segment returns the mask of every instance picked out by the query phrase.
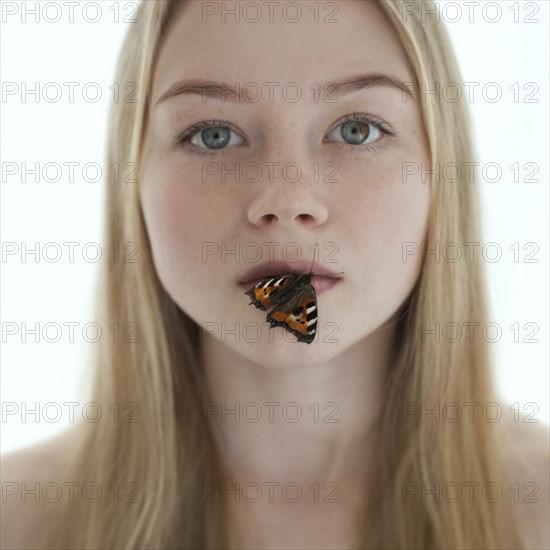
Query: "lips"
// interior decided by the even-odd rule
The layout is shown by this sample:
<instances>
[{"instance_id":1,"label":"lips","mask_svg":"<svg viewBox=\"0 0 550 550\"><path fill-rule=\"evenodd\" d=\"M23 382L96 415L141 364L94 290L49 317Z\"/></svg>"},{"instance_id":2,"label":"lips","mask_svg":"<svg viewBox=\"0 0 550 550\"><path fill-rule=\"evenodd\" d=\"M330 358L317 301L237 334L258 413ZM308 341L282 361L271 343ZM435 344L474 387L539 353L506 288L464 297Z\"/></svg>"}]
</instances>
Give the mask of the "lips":
<instances>
[{"instance_id":1,"label":"lips","mask_svg":"<svg viewBox=\"0 0 550 550\"><path fill-rule=\"evenodd\" d=\"M313 273L311 284L315 289L317 293L322 292L331 288L336 284L341 281L341 274L334 271L321 264L312 263L304 260L300 260L292 263L283 261L273 261L257 265L245 272L238 281L238 285L244 289L250 288L259 282L271 276L287 275L292 273L301 275Z\"/></svg>"},{"instance_id":2,"label":"lips","mask_svg":"<svg viewBox=\"0 0 550 550\"><path fill-rule=\"evenodd\" d=\"M246 284L265 279L265 277L292 274L308 274L312 271L314 276L320 276L326 278L332 278L336 279L340 278L340 274L332 270L321 264L313 263L313 268L311 262L301 260L296 262L274 261L260 264L246 271L241 277L238 282L240 284Z\"/></svg>"}]
</instances>

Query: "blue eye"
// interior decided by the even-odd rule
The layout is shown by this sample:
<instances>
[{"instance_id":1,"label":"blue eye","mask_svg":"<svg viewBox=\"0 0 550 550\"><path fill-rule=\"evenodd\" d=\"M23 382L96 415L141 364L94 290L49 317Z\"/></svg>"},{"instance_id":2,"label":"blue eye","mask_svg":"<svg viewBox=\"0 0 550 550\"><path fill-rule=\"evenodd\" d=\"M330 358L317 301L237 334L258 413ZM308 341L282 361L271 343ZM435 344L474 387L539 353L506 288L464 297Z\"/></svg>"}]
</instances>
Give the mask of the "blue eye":
<instances>
[{"instance_id":1,"label":"blue eye","mask_svg":"<svg viewBox=\"0 0 550 550\"><path fill-rule=\"evenodd\" d=\"M215 155L217 150L223 149L228 145L240 145L245 141L239 137L233 125L224 121L202 121L187 129L184 133L177 137L176 141L181 144L186 151L198 155ZM232 139L231 133L237 135L237 140Z\"/></svg>"},{"instance_id":2,"label":"blue eye","mask_svg":"<svg viewBox=\"0 0 550 550\"><path fill-rule=\"evenodd\" d=\"M336 127L327 135L342 145L349 145L351 152L362 152L374 150L374 146L370 146L381 140L385 135L392 136L398 135L387 124L373 116L367 113L359 113L355 112L341 119ZM330 141L325 138L324 142Z\"/></svg>"},{"instance_id":3,"label":"blue eye","mask_svg":"<svg viewBox=\"0 0 550 550\"><path fill-rule=\"evenodd\" d=\"M345 142L351 145L361 145L371 143L380 138L383 134L381 130L375 126L364 122L351 120L353 121L348 121L340 125L337 129L339 132L334 131L331 133L336 133L345 140Z\"/></svg>"},{"instance_id":4,"label":"blue eye","mask_svg":"<svg viewBox=\"0 0 550 550\"><path fill-rule=\"evenodd\" d=\"M227 123L220 123L220 125L203 127L203 129L190 136L189 142L194 145L200 148L204 148L204 144L207 149L211 149L213 150L225 148L229 144L233 145L241 143L235 143L235 139L232 140L231 134L234 133L232 126L228 126ZM242 138L239 138L242 144Z\"/></svg>"},{"instance_id":5,"label":"blue eye","mask_svg":"<svg viewBox=\"0 0 550 550\"><path fill-rule=\"evenodd\" d=\"M224 127L217 128L208 128L201 131L201 140L210 148L214 149L218 149L222 148L226 146L230 140L230 130Z\"/></svg>"}]
</instances>

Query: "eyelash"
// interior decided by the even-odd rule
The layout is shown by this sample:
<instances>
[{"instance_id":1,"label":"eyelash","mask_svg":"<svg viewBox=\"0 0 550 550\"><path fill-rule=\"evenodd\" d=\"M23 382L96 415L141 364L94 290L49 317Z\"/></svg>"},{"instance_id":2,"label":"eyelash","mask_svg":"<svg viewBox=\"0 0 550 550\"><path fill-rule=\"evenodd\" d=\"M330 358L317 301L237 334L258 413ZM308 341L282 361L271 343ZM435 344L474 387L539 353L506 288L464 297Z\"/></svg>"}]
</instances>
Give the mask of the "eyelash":
<instances>
[{"instance_id":1,"label":"eyelash","mask_svg":"<svg viewBox=\"0 0 550 550\"><path fill-rule=\"evenodd\" d=\"M219 152L224 151L227 147L222 148L218 150L210 150L207 148L198 148L189 142L198 132L208 128L225 128L238 134L240 133L231 123L220 120L212 120L208 121L202 121L193 125L177 136L175 140L178 145L187 153L200 157L209 156L217 156ZM372 115L367 113L353 112L337 122L337 124L329 131L329 135L338 127L348 122L362 122L374 126L385 136L395 137L399 135L386 124ZM380 138L371 144L363 145L354 145L344 142L336 143L340 148L347 147L351 153L369 153L386 147L388 144L385 140L380 144Z\"/></svg>"}]
</instances>

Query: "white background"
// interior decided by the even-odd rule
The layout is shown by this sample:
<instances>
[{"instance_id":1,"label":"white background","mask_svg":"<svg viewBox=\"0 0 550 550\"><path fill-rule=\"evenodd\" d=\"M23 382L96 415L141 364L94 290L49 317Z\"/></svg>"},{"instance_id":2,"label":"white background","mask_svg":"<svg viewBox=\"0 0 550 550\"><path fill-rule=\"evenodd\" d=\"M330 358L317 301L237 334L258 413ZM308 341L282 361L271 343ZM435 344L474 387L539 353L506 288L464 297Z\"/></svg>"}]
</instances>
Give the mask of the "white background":
<instances>
[{"instance_id":1,"label":"white background","mask_svg":"<svg viewBox=\"0 0 550 550\"><path fill-rule=\"evenodd\" d=\"M100 242L103 201L102 182L84 182L81 168L89 162L103 164L108 108L112 100L115 63L127 25L122 19L132 14L132 2L99 1L102 15L97 23L88 23L82 17L84 2L75 8L75 21L69 24L67 7L60 22L48 23L43 16L37 24L32 14L22 23L23 3L31 10L37 2L2 2L3 18L0 29L1 82L33 87L33 83L78 82L73 103L68 101L68 88L64 87L62 99L56 102L36 101L31 93L22 103L20 90L15 96L2 96L0 148L3 180L1 187L1 239L4 247L11 242L22 248L22 243L76 242L74 263L68 262L68 249L64 247L62 260L52 264L28 254L23 264L20 253L2 258L1 298L2 346L1 355L2 453L45 439L70 425L66 407L60 421L48 422L41 415L38 423L32 413L22 419L21 408L50 403L79 402L75 412L79 415L88 399L86 354L94 344L83 341L82 326L95 320L91 309L98 264L83 260L83 245ZM548 170L549 2L472 2L473 23L463 3L439 2L457 52L465 82L478 82L471 105L481 164L498 163L503 171L500 181L481 181L484 217L484 243L495 242L502 248L502 260L486 264L492 304L491 318L504 329L500 342L493 344L501 389L506 400L521 407L530 402L537 404L535 418L548 423L548 302ZM31 173L23 184L20 176L7 176L8 163L78 163L73 183L66 176L57 183L35 182ZM32 329L35 324L76 322L75 341L70 343L66 326L59 343L35 342L31 333L24 344L20 332L10 337L7 332L12 323L25 323ZM103 95L96 104L83 99L82 92L85 83L99 83ZM529 242L537 243L536 263L522 262L532 249L522 249ZM538 344L524 342L530 333L525 323L536 323ZM532 96L538 103L523 102L534 87L523 88L528 83L535 83L539 91ZM534 183L523 181L531 172L526 162L538 165ZM486 84L497 83L503 92L500 101L490 102L496 89ZM518 161L520 181L516 183L510 166ZM20 409L16 415L5 415L10 402ZM519 243L519 263L514 262L513 243ZM519 343L509 327L519 322ZM17 4L19 13L10 17L7 6ZM519 102L509 88L518 82ZM497 6L502 11L500 21L489 22L497 16ZM87 16L94 18L96 12L90 7ZM113 337L105 327L102 337ZM529 16L538 22L524 23ZM114 21L118 4L119 22ZM104 257L113 252L102 250Z\"/></svg>"}]
</instances>

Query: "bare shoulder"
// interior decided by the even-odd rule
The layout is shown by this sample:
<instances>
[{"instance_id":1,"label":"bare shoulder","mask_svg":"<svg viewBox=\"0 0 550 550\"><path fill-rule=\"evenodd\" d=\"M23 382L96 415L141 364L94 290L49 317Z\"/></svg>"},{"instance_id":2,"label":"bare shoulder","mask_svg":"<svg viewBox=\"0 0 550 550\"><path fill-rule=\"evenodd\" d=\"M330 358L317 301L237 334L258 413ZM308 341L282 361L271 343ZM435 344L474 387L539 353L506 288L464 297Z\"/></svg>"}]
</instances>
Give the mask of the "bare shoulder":
<instances>
[{"instance_id":1,"label":"bare shoulder","mask_svg":"<svg viewBox=\"0 0 550 550\"><path fill-rule=\"evenodd\" d=\"M549 523L550 509L550 429L546 424L539 422L518 422L508 424L506 428L508 433L505 455L507 476L507 492L509 497L513 499L515 509L525 548L534 549L550 549L550 527Z\"/></svg>"},{"instance_id":2,"label":"bare shoulder","mask_svg":"<svg viewBox=\"0 0 550 550\"><path fill-rule=\"evenodd\" d=\"M8 549L39 548L51 548L56 535L62 527L62 512L68 501L59 490L68 490L64 483L68 481L66 473L71 465L80 439L78 426L74 426L51 438L35 445L10 452L0 458L2 485L1 519L3 527L0 532L0 547Z\"/></svg>"}]
</instances>

